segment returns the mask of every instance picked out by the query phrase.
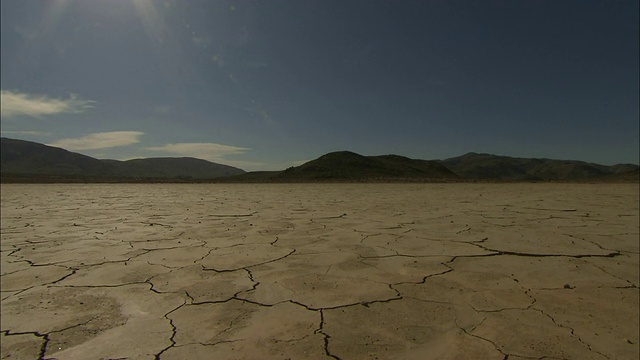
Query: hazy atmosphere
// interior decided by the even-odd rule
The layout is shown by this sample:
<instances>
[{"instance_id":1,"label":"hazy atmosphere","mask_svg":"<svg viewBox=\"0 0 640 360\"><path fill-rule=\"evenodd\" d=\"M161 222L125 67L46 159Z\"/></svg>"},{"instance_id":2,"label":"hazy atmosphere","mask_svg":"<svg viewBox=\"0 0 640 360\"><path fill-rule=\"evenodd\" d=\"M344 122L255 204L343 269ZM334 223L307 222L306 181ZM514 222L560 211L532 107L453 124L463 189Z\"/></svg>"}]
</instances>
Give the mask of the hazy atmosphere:
<instances>
[{"instance_id":1,"label":"hazy atmosphere","mask_svg":"<svg viewBox=\"0 0 640 360\"><path fill-rule=\"evenodd\" d=\"M3 0L1 4L1 136L45 143L98 158L127 159L142 157L192 156L249 170L278 170L310 160L330 151L348 150L367 155L395 154L424 159L444 159L472 151L512 156L583 160L605 164L639 163L638 44L638 1L160 1L138 0L96 1L45 1Z\"/></svg>"}]
</instances>

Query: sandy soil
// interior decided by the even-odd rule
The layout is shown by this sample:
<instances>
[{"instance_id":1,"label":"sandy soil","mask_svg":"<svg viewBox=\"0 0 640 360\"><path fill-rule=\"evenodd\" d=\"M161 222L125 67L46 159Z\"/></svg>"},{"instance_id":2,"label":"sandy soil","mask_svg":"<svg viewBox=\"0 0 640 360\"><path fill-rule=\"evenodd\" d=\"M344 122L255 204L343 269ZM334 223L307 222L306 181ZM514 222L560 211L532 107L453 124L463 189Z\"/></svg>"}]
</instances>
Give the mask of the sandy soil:
<instances>
[{"instance_id":1,"label":"sandy soil","mask_svg":"<svg viewBox=\"0 0 640 360\"><path fill-rule=\"evenodd\" d=\"M131 184L127 185L2 185L1 215L1 359L409 359L637 359L639 354L639 191L636 185L504 184L173 185Z\"/></svg>"}]
</instances>

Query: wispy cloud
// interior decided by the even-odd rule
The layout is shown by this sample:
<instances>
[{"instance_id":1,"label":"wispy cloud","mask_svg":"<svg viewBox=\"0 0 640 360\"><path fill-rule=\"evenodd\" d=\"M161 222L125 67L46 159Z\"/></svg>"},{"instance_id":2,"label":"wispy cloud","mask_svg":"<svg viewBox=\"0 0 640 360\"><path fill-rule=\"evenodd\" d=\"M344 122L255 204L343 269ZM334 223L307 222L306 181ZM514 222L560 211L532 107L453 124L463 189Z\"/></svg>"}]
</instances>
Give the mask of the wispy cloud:
<instances>
[{"instance_id":1,"label":"wispy cloud","mask_svg":"<svg viewBox=\"0 0 640 360\"><path fill-rule=\"evenodd\" d=\"M0 93L0 114L3 119L19 116L25 116L38 117L66 113L80 113L93 107L94 101L79 99L76 94L71 94L69 99L60 99L52 98L42 95L37 95L12 91L2 90Z\"/></svg>"},{"instance_id":2,"label":"wispy cloud","mask_svg":"<svg viewBox=\"0 0 640 360\"><path fill-rule=\"evenodd\" d=\"M139 17L141 18L143 27L145 32L150 39L161 44L166 44L173 41L172 33L171 32L165 23L164 18L156 7L157 2L150 0L132 0L133 4ZM170 6L168 2L164 2L165 6Z\"/></svg>"},{"instance_id":3,"label":"wispy cloud","mask_svg":"<svg viewBox=\"0 0 640 360\"><path fill-rule=\"evenodd\" d=\"M140 142L139 137L145 134L143 132L131 131L116 131L114 132L93 133L79 138L74 138L62 139L47 145L59 147L69 150L88 150L109 148L130 145Z\"/></svg>"},{"instance_id":4,"label":"wispy cloud","mask_svg":"<svg viewBox=\"0 0 640 360\"><path fill-rule=\"evenodd\" d=\"M217 162L225 162L224 157L229 155L243 154L252 149L247 148L211 143L177 143L175 144L168 144L157 147L150 147L146 149L149 150L163 152L170 154L197 158Z\"/></svg>"}]
</instances>

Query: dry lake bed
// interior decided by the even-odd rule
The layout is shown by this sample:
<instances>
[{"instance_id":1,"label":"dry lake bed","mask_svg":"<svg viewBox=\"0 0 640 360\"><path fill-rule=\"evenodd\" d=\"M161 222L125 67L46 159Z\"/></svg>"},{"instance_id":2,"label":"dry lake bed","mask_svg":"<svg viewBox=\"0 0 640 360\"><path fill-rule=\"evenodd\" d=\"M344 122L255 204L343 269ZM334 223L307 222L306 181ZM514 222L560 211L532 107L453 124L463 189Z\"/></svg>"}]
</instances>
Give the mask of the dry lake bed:
<instances>
[{"instance_id":1,"label":"dry lake bed","mask_svg":"<svg viewBox=\"0 0 640 360\"><path fill-rule=\"evenodd\" d=\"M639 359L639 193L638 184L421 184L187 185L155 184L21 185L1 185L1 359L508 359Z\"/></svg>"}]
</instances>

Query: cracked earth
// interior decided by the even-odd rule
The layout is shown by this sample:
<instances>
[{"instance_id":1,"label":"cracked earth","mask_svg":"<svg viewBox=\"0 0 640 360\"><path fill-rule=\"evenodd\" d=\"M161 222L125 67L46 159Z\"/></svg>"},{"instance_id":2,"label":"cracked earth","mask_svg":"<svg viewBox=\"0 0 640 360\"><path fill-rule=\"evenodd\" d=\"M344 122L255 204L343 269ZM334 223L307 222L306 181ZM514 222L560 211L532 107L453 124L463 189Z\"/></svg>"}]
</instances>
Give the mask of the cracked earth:
<instances>
[{"instance_id":1,"label":"cracked earth","mask_svg":"<svg viewBox=\"0 0 640 360\"><path fill-rule=\"evenodd\" d=\"M161 184L21 185L3 184L1 210L1 359L430 359L637 359L639 355L639 217L637 184L429 184L181 185Z\"/></svg>"}]
</instances>

